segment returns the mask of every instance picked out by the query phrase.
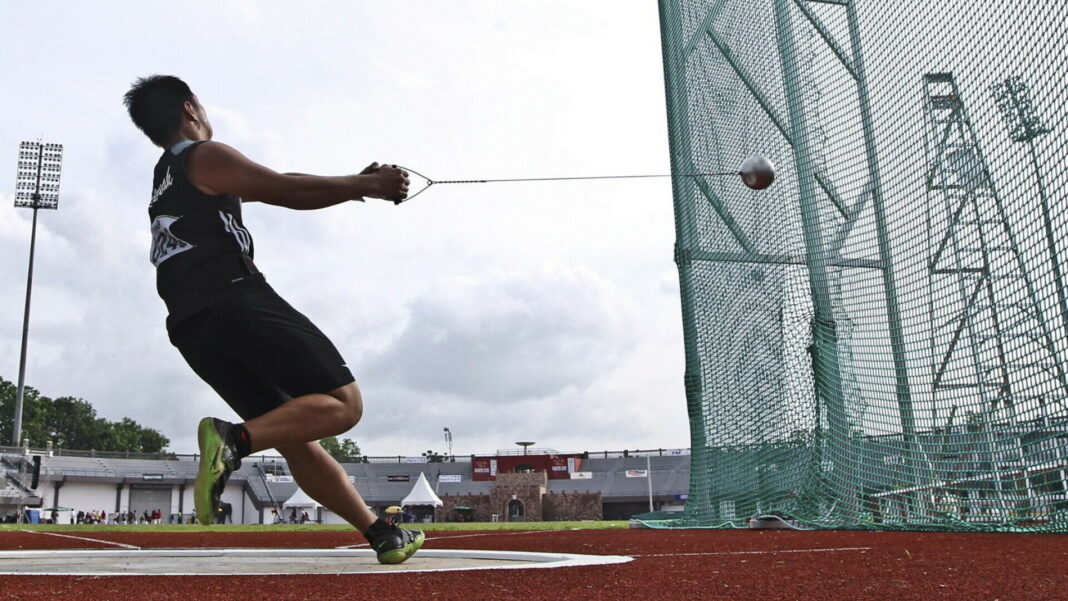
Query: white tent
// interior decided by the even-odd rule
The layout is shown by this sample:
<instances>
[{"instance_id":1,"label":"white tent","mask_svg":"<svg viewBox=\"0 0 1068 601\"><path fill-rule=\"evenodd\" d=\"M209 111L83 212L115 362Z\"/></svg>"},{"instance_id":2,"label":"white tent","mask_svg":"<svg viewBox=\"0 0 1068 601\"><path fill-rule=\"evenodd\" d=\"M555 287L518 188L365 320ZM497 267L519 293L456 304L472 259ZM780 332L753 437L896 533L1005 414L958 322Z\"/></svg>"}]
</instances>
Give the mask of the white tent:
<instances>
[{"instance_id":1,"label":"white tent","mask_svg":"<svg viewBox=\"0 0 1068 601\"><path fill-rule=\"evenodd\" d=\"M443 503L430 487L424 473L421 473L419 478L409 494L401 502L401 506L424 506L431 505L439 508Z\"/></svg>"},{"instance_id":2,"label":"white tent","mask_svg":"<svg viewBox=\"0 0 1068 601\"><path fill-rule=\"evenodd\" d=\"M316 508L320 506L320 504L305 493L299 486L291 497L283 503L283 507L309 507Z\"/></svg>"}]
</instances>

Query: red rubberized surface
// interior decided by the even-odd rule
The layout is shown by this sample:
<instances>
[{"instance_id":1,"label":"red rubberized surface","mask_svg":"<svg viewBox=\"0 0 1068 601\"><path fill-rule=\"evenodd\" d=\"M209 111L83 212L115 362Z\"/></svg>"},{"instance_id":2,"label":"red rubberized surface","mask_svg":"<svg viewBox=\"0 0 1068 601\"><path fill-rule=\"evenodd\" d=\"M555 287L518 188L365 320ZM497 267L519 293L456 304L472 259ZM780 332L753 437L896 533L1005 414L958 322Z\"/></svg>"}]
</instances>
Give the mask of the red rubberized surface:
<instances>
[{"instance_id":1,"label":"red rubberized surface","mask_svg":"<svg viewBox=\"0 0 1068 601\"><path fill-rule=\"evenodd\" d=\"M296 600L467 601L616 600L639 601L725 600L892 601L927 600L1068 601L1068 535L815 531L668 531L646 530L606 531L585 530L541 532L430 532L425 548L510 550L625 555L636 557L626 564L571 568L334 576L110 577L0 576L0 599L76 599L82 601L125 600ZM199 547L333 547L364 542L358 535L340 532L232 533L78 532L69 534L148 548ZM104 544L36 533L0 531L0 549L118 548Z\"/></svg>"}]
</instances>

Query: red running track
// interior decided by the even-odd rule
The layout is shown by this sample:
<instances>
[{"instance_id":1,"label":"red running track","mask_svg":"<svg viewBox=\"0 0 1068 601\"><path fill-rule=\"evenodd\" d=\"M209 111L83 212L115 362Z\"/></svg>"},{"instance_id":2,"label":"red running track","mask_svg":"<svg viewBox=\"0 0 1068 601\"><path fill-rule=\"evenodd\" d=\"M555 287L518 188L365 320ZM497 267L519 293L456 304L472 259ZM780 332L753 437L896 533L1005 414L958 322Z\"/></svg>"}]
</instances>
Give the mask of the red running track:
<instances>
[{"instance_id":1,"label":"red running track","mask_svg":"<svg viewBox=\"0 0 1068 601\"><path fill-rule=\"evenodd\" d=\"M37 600L122 601L247 599L257 601L292 600L463 601L620 600L635 601L738 600L875 601L945 600L990 601L1068 601L1068 535L818 531L669 531L647 530L604 531L583 530L540 532L430 532L425 548L476 549L631 555L636 560L623 564L572 568L330 576L108 577L0 576L0 599ZM340 532L158 533L77 531L69 534L147 548L202 547L255 547L328 548L362 542L356 534ZM0 531L0 549L117 548L106 544L26 532Z\"/></svg>"}]
</instances>

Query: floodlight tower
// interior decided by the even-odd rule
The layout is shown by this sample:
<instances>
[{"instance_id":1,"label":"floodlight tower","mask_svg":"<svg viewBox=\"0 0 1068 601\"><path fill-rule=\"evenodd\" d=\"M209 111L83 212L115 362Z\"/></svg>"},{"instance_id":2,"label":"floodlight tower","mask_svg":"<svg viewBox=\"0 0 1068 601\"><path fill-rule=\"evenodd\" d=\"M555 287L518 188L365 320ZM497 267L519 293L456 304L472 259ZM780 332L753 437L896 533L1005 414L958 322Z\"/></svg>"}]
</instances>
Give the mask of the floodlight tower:
<instances>
[{"instance_id":1,"label":"floodlight tower","mask_svg":"<svg viewBox=\"0 0 1068 601\"><path fill-rule=\"evenodd\" d=\"M1043 225L1050 256L1063 328L1068 334L1068 291L1065 287L1065 281L1057 249L1057 238L1053 222L1048 195L1042 175L1035 139L1052 131L1041 119L1032 102L1029 85L1025 84L1020 76L1012 76L990 88L1013 143L1027 143L1031 161L1035 174L1041 204Z\"/></svg>"},{"instance_id":2,"label":"floodlight tower","mask_svg":"<svg viewBox=\"0 0 1068 601\"><path fill-rule=\"evenodd\" d=\"M447 445L449 457L453 456L452 446L453 440L453 436L451 431L448 427L444 427L443 429L445 441Z\"/></svg>"},{"instance_id":3,"label":"floodlight tower","mask_svg":"<svg viewBox=\"0 0 1068 601\"><path fill-rule=\"evenodd\" d=\"M33 270L38 209L57 209L62 155L62 145L50 143L44 144L40 140L20 142L14 207L19 208L33 208L33 214L23 327L20 360L12 440L13 446L18 446L20 440L24 393L25 372Z\"/></svg>"}]
</instances>

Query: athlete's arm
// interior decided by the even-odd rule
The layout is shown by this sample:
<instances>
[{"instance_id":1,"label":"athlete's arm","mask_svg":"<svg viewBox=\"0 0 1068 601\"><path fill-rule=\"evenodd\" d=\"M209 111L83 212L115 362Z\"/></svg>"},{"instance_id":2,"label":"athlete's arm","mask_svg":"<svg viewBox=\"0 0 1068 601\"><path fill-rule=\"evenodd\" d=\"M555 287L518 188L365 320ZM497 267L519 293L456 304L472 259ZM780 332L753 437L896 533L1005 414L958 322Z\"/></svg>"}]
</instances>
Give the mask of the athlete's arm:
<instances>
[{"instance_id":1,"label":"athlete's arm","mask_svg":"<svg viewBox=\"0 0 1068 601\"><path fill-rule=\"evenodd\" d=\"M208 141L193 149L187 159L187 170L190 181L203 192L210 195L229 194L239 196L246 201L259 202L301 210L325 208L351 200L361 200L365 197L398 200L406 198L409 183L406 172L389 166L373 165L358 175L328 177L298 174L280 174L247 158L235 149L222 143Z\"/></svg>"}]
</instances>

